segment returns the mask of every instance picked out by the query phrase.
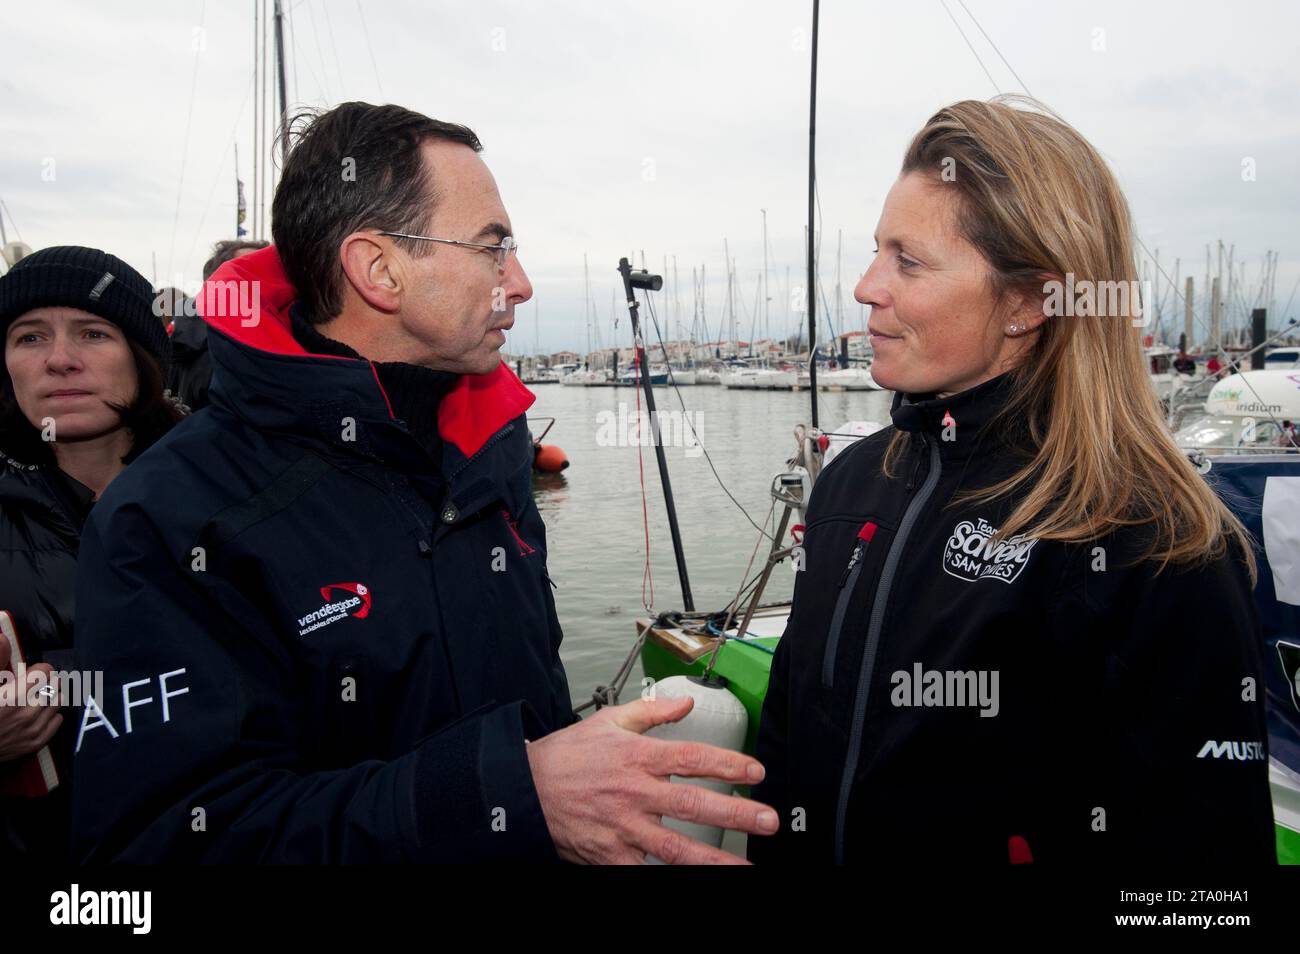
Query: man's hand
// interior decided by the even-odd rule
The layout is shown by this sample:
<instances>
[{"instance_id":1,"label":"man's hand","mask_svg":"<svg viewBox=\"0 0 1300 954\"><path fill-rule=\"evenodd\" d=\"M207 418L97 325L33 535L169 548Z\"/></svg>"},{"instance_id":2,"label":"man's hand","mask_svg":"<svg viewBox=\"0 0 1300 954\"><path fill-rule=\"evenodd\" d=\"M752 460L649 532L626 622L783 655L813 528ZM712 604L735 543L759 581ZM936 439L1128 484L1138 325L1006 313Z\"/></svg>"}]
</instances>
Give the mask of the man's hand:
<instances>
[{"instance_id":1,"label":"man's hand","mask_svg":"<svg viewBox=\"0 0 1300 954\"><path fill-rule=\"evenodd\" d=\"M21 691L26 696L28 686L47 683L53 668L44 663L27 667L27 686L21 686L12 678L0 684L0 762L9 761L31 754L49 742L63 722L57 705L39 695L40 705L18 705L18 695ZM0 638L0 670L9 669L11 652L7 639Z\"/></svg>"},{"instance_id":2,"label":"man's hand","mask_svg":"<svg viewBox=\"0 0 1300 954\"><path fill-rule=\"evenodd\" d=\"M763 779L763 766L750 756L701 743L664 741L640 735L654 725L678 721L690 711L693 699L641 701L604 709L586 720L528 744L527 750L534 782L553 841L562 859L595 864L644 862L647 853L669 864L746 863L740 858L687 837L660 824L663 816L757 834L771 834L779 827L775 811L761 803L669 781L669 776L700 777L751 785Z\"/></svg>"}]
</instances>

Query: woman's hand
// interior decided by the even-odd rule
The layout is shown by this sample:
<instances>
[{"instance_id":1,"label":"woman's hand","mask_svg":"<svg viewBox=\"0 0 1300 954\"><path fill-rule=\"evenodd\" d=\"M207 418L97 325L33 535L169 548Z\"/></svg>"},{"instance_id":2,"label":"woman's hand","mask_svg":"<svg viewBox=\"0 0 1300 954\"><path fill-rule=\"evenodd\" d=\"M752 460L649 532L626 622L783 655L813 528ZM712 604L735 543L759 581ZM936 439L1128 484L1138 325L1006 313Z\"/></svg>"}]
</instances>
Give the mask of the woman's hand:
<instances>
[{"instance_id":1,"label":"woman's hand","mask_svg":"<svg viewBox=\"0 0 1300 954\"><path fill-rule=\"evenodd\" d=\"M0 684L0 762L11 761L33 753L49 742L62 723L63 718L55 701L42 694L36 697L40 700L38 705L19 705L19 691L24 692L24 703L30 687L48 683L53 668L46 664L37 664L27 667L27 685L20 687L15 679L9 678ZM11 651L8 642L0 638L0 670L10 669Z\"/></svg>"}]
</instances>

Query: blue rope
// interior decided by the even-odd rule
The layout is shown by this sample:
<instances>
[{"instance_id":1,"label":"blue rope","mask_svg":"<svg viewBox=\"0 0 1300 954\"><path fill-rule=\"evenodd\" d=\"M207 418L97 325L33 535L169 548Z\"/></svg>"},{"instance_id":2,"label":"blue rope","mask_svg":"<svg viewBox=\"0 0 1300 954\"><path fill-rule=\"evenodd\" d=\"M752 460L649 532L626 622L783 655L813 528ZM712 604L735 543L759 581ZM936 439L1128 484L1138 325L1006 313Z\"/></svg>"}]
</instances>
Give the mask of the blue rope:
<instances>
[{"instance_id":1,"label":"blue rope","mask_svg":"<svg viewBox=\"0 0 1300 954\"><path fill-rule=\"evenodd\" d=\"M760 636L751 632L747 632L748 639L742 639L734 637L727 637L727 644L735 643L746 646L761 651L770 655L774 655L775 650L761 644L751 642L750 639L757 638L779 638L777 637L768 637ZM707 623L707 630L713 635L720 636L725 635L711 621Z\"/></svg>"}]
</instances>

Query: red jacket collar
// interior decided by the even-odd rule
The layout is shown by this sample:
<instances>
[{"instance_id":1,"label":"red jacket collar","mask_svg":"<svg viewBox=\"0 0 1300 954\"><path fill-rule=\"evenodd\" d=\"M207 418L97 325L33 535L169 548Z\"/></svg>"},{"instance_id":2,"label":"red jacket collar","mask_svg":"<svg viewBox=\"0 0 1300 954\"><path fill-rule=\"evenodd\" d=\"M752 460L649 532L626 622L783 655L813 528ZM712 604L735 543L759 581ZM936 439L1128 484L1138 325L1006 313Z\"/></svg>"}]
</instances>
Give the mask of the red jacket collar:
<instances>
[{"instance_id":1,"label":"red jacket collar","mask_svg":"<svg viewBox=\"0 0 1300 954\"><path fill-rule=\"evenodd\" d=\"M331 356L309 354L292 335L288 309L298 296L285 274L274 245L236 258L220 267L205 284L197 304L206 323L247 347L279 355L306 356L336 360L353 360ZM438 429L441 436L456 445L466 457L472 456L501 428L532 406L536 399L504 362L486 375L464 375L438 405ZM376 375L376 388L383 391Z\"/></svg>"}]
</instances>

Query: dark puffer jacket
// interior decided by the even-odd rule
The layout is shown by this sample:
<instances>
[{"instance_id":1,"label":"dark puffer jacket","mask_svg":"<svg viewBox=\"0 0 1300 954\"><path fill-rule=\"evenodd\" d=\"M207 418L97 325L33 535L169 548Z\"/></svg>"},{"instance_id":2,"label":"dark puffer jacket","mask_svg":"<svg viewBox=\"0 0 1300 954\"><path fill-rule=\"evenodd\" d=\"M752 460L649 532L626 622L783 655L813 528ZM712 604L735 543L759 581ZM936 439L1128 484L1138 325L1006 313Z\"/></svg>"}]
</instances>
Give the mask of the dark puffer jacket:
<instances>
[{"instance_id":1,"label":"dark puffer jacket","mask_svg":"<svg viewBox=\"0 0 1300 954\"><path fill-rule=\"evenodd\" d=\"M174 320L170 341L172 352L172 362L166 385L175 396L194 412L208 405L208 393L212 371L209 351L207 326L201 317L180 314Z\"/></svg>"},{"instance_id":2,"label":"dark puffer jacket","mask_svg":"<svg viewBox=\"0 0 1300 954\"><path fill-rule=\"evenodd\" d=\"M10 613L29 664L45 662L57 670L73 670L74 581L81 528L90 506L91 492L52 467L25 464L0 450L0 609ZM0 855L40 851L42 857L60 859L67 832L68 775L75 719L65 713L65 721L51 747L61 782L53 794L40 798L0 798ZM0 762L0 774L7 768Z\"/></svg>"}]
</instances>

